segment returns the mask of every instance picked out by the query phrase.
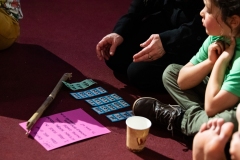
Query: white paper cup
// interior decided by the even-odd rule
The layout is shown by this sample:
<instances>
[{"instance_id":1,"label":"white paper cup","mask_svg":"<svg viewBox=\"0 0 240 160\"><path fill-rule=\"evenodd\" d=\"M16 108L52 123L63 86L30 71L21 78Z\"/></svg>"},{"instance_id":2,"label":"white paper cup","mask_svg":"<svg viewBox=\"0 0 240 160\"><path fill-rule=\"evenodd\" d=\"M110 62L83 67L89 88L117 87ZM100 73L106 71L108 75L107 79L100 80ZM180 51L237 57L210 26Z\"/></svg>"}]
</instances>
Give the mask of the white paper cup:
<instances>
[{"instance_id":1,"label":"white paper cup","mask_svg":"<svg viewBox=\"0 0 240 160\"><path fill-rule=\"evenodd\" d=\"M148 119L144 117L138 116L133 116L128 118L127 117L126 123L127 127L126 140L126 145L129 150L133 152L138 152L142 150L145 146L145 144L149 131L149 130L151 126L151 121Z\"/></svg>"}]
</instances>

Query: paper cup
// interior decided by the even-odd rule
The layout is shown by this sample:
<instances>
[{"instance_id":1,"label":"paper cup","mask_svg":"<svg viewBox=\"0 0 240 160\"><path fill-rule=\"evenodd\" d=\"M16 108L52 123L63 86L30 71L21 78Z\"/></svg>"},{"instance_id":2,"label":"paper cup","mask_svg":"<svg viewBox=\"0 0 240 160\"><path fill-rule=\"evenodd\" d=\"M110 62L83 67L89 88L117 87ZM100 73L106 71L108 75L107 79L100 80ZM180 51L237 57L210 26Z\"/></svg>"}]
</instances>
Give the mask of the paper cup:
<instances>
[{"instance_id":1,"label":"paper cup","mask_svg":"<svg viewBox=\"0 0 240 160\"><path fill-rule=\"evenodd\" d=\"M149 131L149 130L151 126L151 121L148 119L144 117L138 116L133 116L128 118L127 117L126 123L127 127L126 140L126 145L129 150L133 152L138 152L142 150L145 146L145 144Z\"/></svg>"}]
</instances>

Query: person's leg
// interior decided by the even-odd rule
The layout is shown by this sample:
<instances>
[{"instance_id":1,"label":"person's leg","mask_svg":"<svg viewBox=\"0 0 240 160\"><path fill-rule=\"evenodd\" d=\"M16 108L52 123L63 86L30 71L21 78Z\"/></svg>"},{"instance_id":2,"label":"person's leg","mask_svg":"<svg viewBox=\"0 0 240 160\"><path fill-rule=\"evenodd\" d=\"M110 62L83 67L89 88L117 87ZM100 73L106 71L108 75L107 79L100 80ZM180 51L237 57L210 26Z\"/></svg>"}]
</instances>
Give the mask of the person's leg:
<instances>
[{"instance_id":1,"label":"person's leg","mask_svg":"<svg viewBox=\"0 0 240 160\"><path fill-rule=\"evenodd\" d=\"M127 69L132 62L133 60L133 55L139 51L140 49L139 43L136 38L134 33L131 33L133 34L128 36L130 37L125 38L122 44L118 46L113 56L110 57L109 60L105 60L106 65L115 72L118 73L122 74L127 75Z\"/></svg>"},{"instance_id":2,"label":"person's leg","mask_svg":"<svg viewBox=\"0 0 240 160\"><path fill-rule=\"evenodd\" d=\"M193 160L226 160L226 158L224 150L226 144L230 138L232 134L233 128L233 124L229 122L224 123L224 119L213 119L208 122L203 124L202 125L199 131L195 136L193 142Z\"/></svg>"},{"instance_id":3,"label":"person's leg","mask_svg":"<svg viewBox=\"0 0 240 160\"><path fill-rule=\"evenodd\" d=\"M163 85L162 79L162 75L164 70L171 62L175 57L170 54L166 54L161 58L155 61L151 62L145 62L131 63L128 68L127 72L130 83L142 90L149 91L155 91L162 92L166 92L166 91Z\"/></svg>"},{"instance_id":4,"label":"person's leg","mask_svg":"<svg viewBox=\"0 0 240 160\"><path fill-rule=\"evenodd\" d=\"M182 108L182 109L186 111L184 112L183 117L181 121L181 132L187 136L194 135L198 132L202 124L208 122L209 119L216 118L223 118L225 122L232 122L234 125L234 130L238 129L237 128L236 111L236 107L233 107L218 114L213 117L208 117L204 110L204 101L205 91L208 79L208 77L205 78L202 83L195 87L191 89L185 90L181 90L177 84L177 80L179 72L182 67L181 65L173 64L168 66L164 72L163 77L163 82L165 87L168 92L172 97Z\"/></svg>"},{"instance_id":5,"label":"person's leg","mask_svg":"<svg viewBox=\"0 0 240 160\"><path fill-rule=\"evenodd\" d=\"M155 61L151 62L142 62L134 63L132 62L134 54L141 50L139 45L148 39L152 34L156 34L179 27L181 25L189 21L184 12L179 9L170 8L163 12L158 9L158 12L151 14L139 25L135 29L136 33L132 33L124 40L123 44L118 47L116 51L114 56L109 59L106 63L113 71L119 72L127 75L130 83L136 87L142 90L155 91L161 91L166 92L162 82L162 75L165 68L171 63L186 64L189 60L198 50L198 45L200 47L200 43L196 46L196 44L194 45L186 43L180 43L171 47L163 57ZM157 11L156 7L151 10Z\"/></svg>"},{"instance_id":6,"label":"person's leg","mask_svg":"<svg viewBox=\"0 0 240 160\"><path fill-rule=\"evenodd\" d=\"M173 99L184 109L182 110L186 110L193 106L198 106L202 108L203 110L204 106L204 98L206 86L208 81L208 77L205 78L202 83L201 83L197 86L191 89L185 90L181 90L178 85L177 81L178 77L180 71L183 66L178 64L170 64L165 70L163 74L162 79L164 86Z\"/></svg>"},{"instance_id":7,"label":"person's leg","mask_svg":"<svg viewBox=\"0 0 240 160\"><path fill-rule=\"evenodd\" d=\"M232 137L230 145L230 147L229 151L232 159L236 160L240 160L240 154L239 150L240 146L240 132L235 132Z\"/></svg>"},{"instance_id":8,"label":"person's leg","mask_svg":"<svg viewBox=\"0 0 240 160\"><path fill-rule=\"evenodd\" d=\"M0 50L6 49L7 48L11 46L15 41L19 35L20 31L19 24L16 20L8 15L4 10L0 8L0 41Z\"/></svg>"},{"instance_id":9,"label":"person's leg","mask_svg":"<svg viewBox=\"0 0 240 160\"><path fill-rule=\"evenodd\" d=\"M177 103L178 105L167 104L163 104L163 103L154 98L148 97L143 97L136 100L133 105L133 113L136 115L143 116L150 119L152 122L162 126L162 125L169 126L167 127L169 131L175 130L180 131L185 134L189 135L191 131L187 128L187 132L185 127L182 127L182 121L184 116L185 111L192 106L200 106L199 109L202 110L203 102L204 101L205 83L201 84L202 86L195 87L194 89L183 91L179 88L177 82L178 74L182 66L177 64L170 64L165 70L162 76L162 80L164 85L166 89L173 98ZM192 124L191 123L189 127L192 128Z\"/></svg>"}]
</instances>

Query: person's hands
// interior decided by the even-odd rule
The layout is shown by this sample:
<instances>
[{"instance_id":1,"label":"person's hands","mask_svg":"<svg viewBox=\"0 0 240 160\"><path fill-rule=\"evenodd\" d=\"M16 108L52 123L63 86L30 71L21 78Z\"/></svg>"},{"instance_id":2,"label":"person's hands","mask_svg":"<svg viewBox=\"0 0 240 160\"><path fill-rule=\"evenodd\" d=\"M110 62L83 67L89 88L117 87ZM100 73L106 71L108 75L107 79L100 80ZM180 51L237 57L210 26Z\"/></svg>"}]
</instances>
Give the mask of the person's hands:
<instances>
[{"instance_id":1,"label":"person's hands","mask_svg":"<svg viewBox=\"0 0 240 160\"><path fill-rule=\"evenodd\" d=\"M217 41L211 44L208 49L208 58L214 65L215 63L219 57L223 58L224 59L228 62L230 61L234 54L236 42L235 43L235 38L233 37L231 37L231 42L230 46L222 41Z\"/></svg>"},{"instance_id":2,"label":"person's hands","mask_svg":"<svg viewBox=\"0 0 240 160\"><path fill-rule=\"evenodd\" d=\"M134 62L147 61L152 61L161 58L165 53L165 51L162 45L161 38L160 40L159 34L152 34L148 40L141 44L139 45L144 48L139 52L137 53L133 56L133 60Z\"/></svg>"},{"instance_id":3,"label":"person's hands","mask_svg":"<svg viewBox=\"0 0 240 160\"><path fill-rule=\"evenodd\" d=\"M208 47L208 58L214 65L215 63L219 57L225 49L225 43L222 41L217 41L213 43Z\"/></svg>"},{"instance_id":4,"label":"person's hands","mask_svg":"<svg viewBox=\"0 0 240 160\"><path fill-rule=\"evenodd\" d=\"M103 60L102 59L108 60L110 56L113 56L115 51L118 45L119 46L123 41L123 37L115 33L111 33L107 35L100 41L99 42L96 47L97 58L98 56L99 60Z\"/></svg>"},{"instance_id":5,"label":"person's hands","mask_svg":"<svg viewBox=\"0 0 240 160\"><path fill-rule=\"evenodd\" d=\"M240 134L239 132L235 132L232 137L232 138L229 151L231 156L231 159L234 160L240 160L240 154L239 150L240 146Z\"/></svg>"},{"instance_id":6,"label":"person's hands","mask_svg":"<svg viewBox=\"0 0 240 160\"><path fill-rule=\"evenodd\" d=\"M230 46L228 46L226 50L222 53L221 57L225 59L227 63L228 62L232 59L232 58L234 54L236 43L236 41L234 37L231 37L231 42Z\"/></svg>"}]
</instances>

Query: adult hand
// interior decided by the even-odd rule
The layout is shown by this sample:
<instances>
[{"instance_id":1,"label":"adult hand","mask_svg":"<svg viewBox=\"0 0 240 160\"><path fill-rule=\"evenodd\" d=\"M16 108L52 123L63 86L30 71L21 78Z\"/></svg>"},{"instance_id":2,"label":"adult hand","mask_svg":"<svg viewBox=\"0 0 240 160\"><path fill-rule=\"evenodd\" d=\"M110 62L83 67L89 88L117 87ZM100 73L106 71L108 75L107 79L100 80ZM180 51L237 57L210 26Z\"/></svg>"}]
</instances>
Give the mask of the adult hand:
<instances>
[{"instance_id":1,"label":"adult hand","mask_svg":"<svg viewBox=\"0 0 240 160\"><path fill-rule=\"evenodd\" d=\"M98 56L99 60L103 60L102 59L108 60L110 56L113 56L115 51L118 45L119 46L123 41L123 37L119 35L116 33L111 33L102 38L102 40L97 44L96 48L97 58Z\"/></svg>"},{"instance_id":2,"label":"adult hand","mask_svg":"<svg viewBox=\"0 0 240 160\"><path fill-rule=\"evenodd\" d=\"M148 61L152 61L161 58L165 53L165 51L162 45L161 38L160 40L159 34L152 34L148 40L141 44L139 45L144 48L139 52L134 55L133 58L133 62Z\"/></svg>"}]
</instances>

